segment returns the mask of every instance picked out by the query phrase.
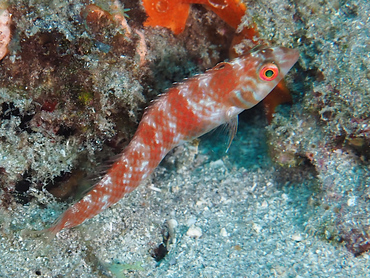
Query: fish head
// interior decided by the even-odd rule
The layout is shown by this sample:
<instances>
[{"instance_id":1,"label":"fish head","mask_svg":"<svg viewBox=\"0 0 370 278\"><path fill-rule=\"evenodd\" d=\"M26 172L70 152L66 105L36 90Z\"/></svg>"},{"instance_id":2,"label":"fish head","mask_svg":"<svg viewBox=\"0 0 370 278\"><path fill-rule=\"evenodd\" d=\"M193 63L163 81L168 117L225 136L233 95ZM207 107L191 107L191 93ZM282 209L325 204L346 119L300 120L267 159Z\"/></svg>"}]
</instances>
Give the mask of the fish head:
<instances>
[{"instance_id":1,"label":"fish head","mask_svg":"<svg viewBox=\"0 0 370 278\"><path fill-rule=\"evenodd\" d=\"M266 97L283 78L297 61L299 57L299 53L297 50L283 47L263 48L260 47L251 51L250 53L233 61L234 66L238 68L236 77L239 81L236 87L229 95L232 105L240 108L247 109L253 107Z\"/></svg>"}]
</instances>

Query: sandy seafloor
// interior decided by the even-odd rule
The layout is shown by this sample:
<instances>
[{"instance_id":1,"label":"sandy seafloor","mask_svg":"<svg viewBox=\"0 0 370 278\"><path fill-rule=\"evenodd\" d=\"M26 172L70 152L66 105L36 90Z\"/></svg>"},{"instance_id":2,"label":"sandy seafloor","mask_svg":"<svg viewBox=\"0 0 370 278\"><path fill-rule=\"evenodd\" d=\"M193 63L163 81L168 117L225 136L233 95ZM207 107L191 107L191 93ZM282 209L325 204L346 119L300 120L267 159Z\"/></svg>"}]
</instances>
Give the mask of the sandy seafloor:
<instances>
[{"instance_id":1,"label":"sandy seafloor","mask_svg":"<svg viewBox=\"0 0 370 278\"><path fill-rule=\"evenodd\" d=\"M34 206L25 206L13 212L8 228L9 234L1 234L0 277L370 277L370 253L365 253L355 258L343 245L328 242L307 227L306 221L316 213L308 201L315 184L314 174L299 170L289 171L278 167L270 161L265 144L265 124L263 118L252 113L242 117L250 119L241 121L238 133L226 155L227 137L216 131L202 139L198 149L189 146L185 151L181 147L167 158L155 172L152 178L111 208L76 228L62 232L47 246L41 240L21 236L16 227L26 226L33 229L43 228L40 222L51 223L61 212L62 208L39 209ZM162 231L167 220L174 230L168 244L169 253L157 264L150 254L151 250L163 242ZM194 157L188 155L198 152Z\"/></svg>"}]
</instances>

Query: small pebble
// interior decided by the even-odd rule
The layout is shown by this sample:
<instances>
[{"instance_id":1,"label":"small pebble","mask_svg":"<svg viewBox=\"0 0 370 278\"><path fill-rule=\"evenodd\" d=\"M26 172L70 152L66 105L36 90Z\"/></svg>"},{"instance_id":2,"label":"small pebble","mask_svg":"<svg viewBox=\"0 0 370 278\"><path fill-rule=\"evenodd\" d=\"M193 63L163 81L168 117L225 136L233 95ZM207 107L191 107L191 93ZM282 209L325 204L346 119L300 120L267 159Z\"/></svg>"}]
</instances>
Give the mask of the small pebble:
<instances>
[{"instance_id":1,"label":"small pebble","mask_svg":"<svg viewBox=\"0 0 370 278\"><path fill-rule=\"evenodd\" d=\"M291 237L294 241L298 242L302 241L303 237L299 234L293 234L295 235L291 235L293 236Z\"/></svg>"},{"instance_id":2,"label":"small pebble","mask_svg":"<svg viewBox=\"0 0 370 278\"><path fill-rule=\"evenodd\" d=\"M254 223L252 227L253 227L253 228L256 233L260 233L262 229L262 226L258 224Z\"/></svg>"},{"instance_id":3,"label":"small pebble","mask_svg":"<svg viewBox=\"0 0 370 278\"><path fill-rule=\"evenodd\" d=\"M355 196L351 196L347 201L347 205L351 207L355 206L356 204L356 197Z\"/></svg>"},{"instance_id":4,"label":"small pebble","mask_svg":"<svg viewBox=\"0 0 370 278\"><path fill-rule=\"evenodd\" d=\"M174 244L176 241L176 229L178 225L178 223L175 219L171 219L167 221L168 230L170 239L170 243Z\"/></svg>"},{"instance_id":5,"label":"small pebble","mask_svg":"<svg viewBox=\"0 0 370 278\"><path fill-rule=\"evenodd\" d=\"M220 232L220 235L224 237L228 237L229 235L226 230L225 228L222 228Z\"/></svg>"},{"instance_id":6,"label":"small pebble","mask_svg":"<svg viewBox=\"0 0 370 278\"><path fill-rule=\"evenodd\" d=\"M211 168L220 168L225 166L222 160L220 158L219 160L213 161L210 163Z\"/></svg>"},{"instance_id":7,"label":"small pebble","mask_svg":"<svg viewBox=\"0 0 370 278\"><path fill-rule=\"evenodd\" d=\"M197 238L196 239L202 236L202 231L199 227L195 227L193 224L188 230L186 234L188 234L186 235L193 238Z\"/></svg>"},{"instance_id":8,"label":"small pebble","mask_svg":"<svg viewBox=\"0 0 370 278\"><path fill-rule=\"evenodd\" d=\"M178 223L175 219L172 219L168 220L168 227L171 229L176 229L178 225Z\"/></svg>"}]
</instances>

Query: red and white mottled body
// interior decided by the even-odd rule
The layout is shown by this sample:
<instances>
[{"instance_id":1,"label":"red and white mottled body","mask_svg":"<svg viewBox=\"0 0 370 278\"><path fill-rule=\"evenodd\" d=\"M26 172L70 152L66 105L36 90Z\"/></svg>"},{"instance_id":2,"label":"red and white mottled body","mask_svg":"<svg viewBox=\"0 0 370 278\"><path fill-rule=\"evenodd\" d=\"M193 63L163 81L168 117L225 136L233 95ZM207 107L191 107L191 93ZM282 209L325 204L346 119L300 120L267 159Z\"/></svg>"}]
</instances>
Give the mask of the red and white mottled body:
<instances>
[{"instance_id":1,"label":"red and white mottled body","mask_svg":"<svg viewBox=\"0 0 370 278\"><path fill-rule=\"evenodd\" d=\"M222 63L205 73L189 79L171 88L150 106L144 115L133 138L122 154L99 183L85 196L66 211L53 227L49 228L48 231L55 234L65 228L71 228L94 216L120 200L126 194L133 190L152 173L167 153L176 146L182 143L198 137L223 124L235 120L242 111L252 107L258 103L276 86L298 59L298 51L291 49L278 47L259 49L226 63Z\"/></svg>"}]
</instances>

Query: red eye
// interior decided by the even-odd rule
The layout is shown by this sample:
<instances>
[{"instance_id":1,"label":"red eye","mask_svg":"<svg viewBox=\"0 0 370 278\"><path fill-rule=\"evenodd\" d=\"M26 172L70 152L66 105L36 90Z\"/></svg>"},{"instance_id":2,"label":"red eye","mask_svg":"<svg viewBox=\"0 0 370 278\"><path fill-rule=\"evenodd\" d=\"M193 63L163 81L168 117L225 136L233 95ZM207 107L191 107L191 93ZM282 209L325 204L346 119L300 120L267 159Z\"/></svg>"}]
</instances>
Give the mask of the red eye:
<instances>
[{"instance_id":1,"label":"red eye","mask_svg":"<svg viewBox=\"0 0 370 278\"><path fill-rule=\"evenodd\" d=\"M259 77L263 80L267 81L271 81L275 79L278 75L279 74L279 70L277 66L275 64L271 63L266 63L261 69L259 73Z\"/></svg>"}]
</instances>

